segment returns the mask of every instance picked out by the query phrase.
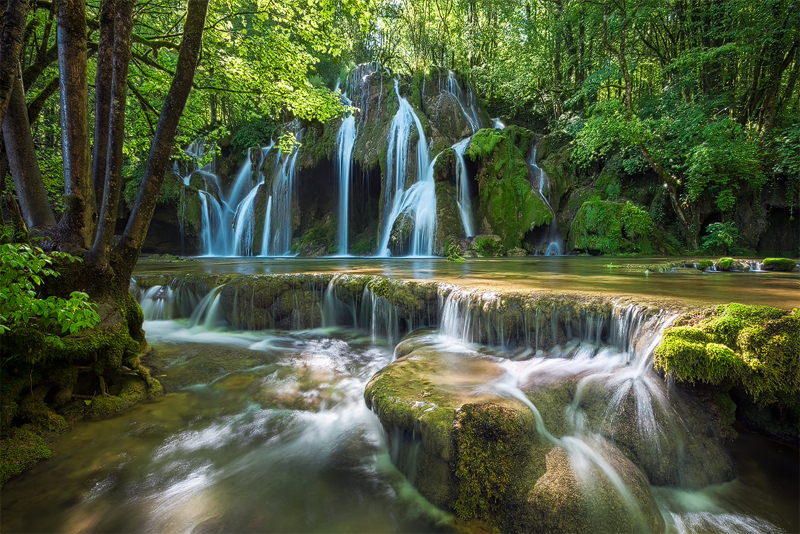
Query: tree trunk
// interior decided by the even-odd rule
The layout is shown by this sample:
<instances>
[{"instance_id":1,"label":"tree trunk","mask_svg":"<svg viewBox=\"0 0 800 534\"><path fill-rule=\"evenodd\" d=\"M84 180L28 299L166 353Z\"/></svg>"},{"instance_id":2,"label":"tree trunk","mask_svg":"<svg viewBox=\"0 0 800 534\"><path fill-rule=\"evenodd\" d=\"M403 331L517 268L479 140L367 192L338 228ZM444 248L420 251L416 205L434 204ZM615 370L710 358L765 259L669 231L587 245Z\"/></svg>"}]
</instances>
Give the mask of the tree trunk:
<instances>
[{"instance_id":1,"label":"tree trunk","mask_svg":"<svg viewBox=\"0 0 800 534\"><path fill-rule=\"evenodd\" d=\"M108 149L104 185L101 209L97 232L93 246L87 256L88 261L102 265L108 265L115 226L120 193L121 172L123 160L124 130L128 72L131 52L131 36L133 24L132 10L136 0L117 0L116 7L114 37L112 90L107 140Z\"/></svg>"},{"instance_id":2,"label":"tree trunk","mask_svg":"<svg viewBox=\"0 0 800 534\"><path fill-rule=\"evenodd\" d=\"M55 76L27 105L28 118L30 123L35 123L38 117L47 101L59 88L59 79Z\"/></svg>"},{"instance_id":3,"label":"tree trunk","mask_svg":"<svg viewBox=\"0 0 800 534\"><path fill-rule=\"evenodd\" d=\"M47 195L36 156L30 125L28 119L21 76L17 74L15 81L7 113L3 123L3 132L6 148L8 163L24 218L28 228L37 228L49 227L55 225L55 219Z\"/></svg>"},{"instance_id":4,"label":"tree trunk","mask_svg":"<svg viewBox=\"0 0 800 534\"><path fill-rule=\"evenodd\" d=\"M100 211L104 196L103 194L109 138L109 121L111 101L111 88L113 73L113 61L115 34L115 22L114 18L115 0L102 0L100 10L100 29L95 84L95 117L92 168L93 185L95 194L96 209Z\"/></svg>"},{"instance_id":5,"label":"tree trunk","mask_svg":"<svg viewBox=\"0 0 800 534\"><path fill-rule=\"evenodd\" d=\"M201 47L204 26L209 0L189 0L183 38L172 84L163 105L152 146L136 202L121 240L114 250L118 255L113 266L122 279L129 278L142 247L155 207L169 159L178 125L191 89Z\"/></svg>"},{"instance_id":6,"label":"tree trunk","mask_svg":"<svg viewBox=\"0 0 800 534\"><path fill-rule=\"evenodd\" d=\"M87 31L85 0L60 0L58 5L57 32L61 106L61 135L65 188L65 210L56 233L56 241L74 244L85 249L90 247L93 231L93 221L95 214L94 194L90 173L88 139Z\"/></svg>"},{"instance_id":7,"label":"tree trunk","mask_svg":"<svg viewBox=\"0 0 800 534\"><path fill-rule=\"evenodd\" d=\"M25 31L25 22L28 17L28 0L9 0L0 31L0 124L3 123L14 86L14 78L18 76L19 66L19 56L22 49L22 38Z\"/></svg>"}]
</instances>

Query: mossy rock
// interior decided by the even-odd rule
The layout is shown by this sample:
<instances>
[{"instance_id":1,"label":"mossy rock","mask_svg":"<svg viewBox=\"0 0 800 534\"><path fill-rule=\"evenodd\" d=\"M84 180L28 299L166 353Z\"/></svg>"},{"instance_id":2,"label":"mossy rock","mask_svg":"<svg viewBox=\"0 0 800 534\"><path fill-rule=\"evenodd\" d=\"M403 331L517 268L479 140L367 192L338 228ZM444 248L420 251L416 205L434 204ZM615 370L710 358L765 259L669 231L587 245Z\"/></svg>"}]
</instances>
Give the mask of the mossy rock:
<instances>
[{"instance_id":1,"label":"mossy rock","mask_svg":"<svg viewBox=\"0 0 800 534\"><path fill-rule=\"evenodd\" d=\"M5 432L0 442L0 485L15 476L32 467L41 460L49 458L52 454L43 438L31 430L29 425L17 428L13 428Z\"/></svg>"},{"instance_id":2,"label":"mossy rock","mask_svg":"<svg viewBox=\"0 0 800 534\"><path fill-rule=\"evenodd\" d=\"M98 396L89 400L88 409L86 415L93 418L102 418L117 413L146 399L153 398L162 394L163 390L159 382L154 379L150 379L150 386L142 380L135 378L131 378L121 383L120 390L118 395L112 395Z\"/></svg>"},{"instance_id":3,"label":"mossy rock","mask_svg":"<svg viewBox=\"0 0 800 534\"><path fill-rule=\"evenodd\" d=\"M602 454L623 479L635 503L633 514L601 472L593 474L595 491L586 491L576 480L569 462L552 463L557 448L534 429L533 412L517 400L501 396L485 386L505 373L496 359L469 352L463 354L441 351L434 340L421 332L406 337L396 348L398 359L375 375L366 386L365 401L377 414L388 434L394 461L426 498L436 505L455 514L458 520L488 525L493 530L504 532L540 531L544 524L549 532L573 532L575 524L590 532L663 532L664 525L646 479L635 465L619 451L608 444ZM556 435L563 435L567 430L564 407L570 403L576 392L577 380L540 385L524 391L542 414L546 428Z\"/></svg>"},{"instance_id":4,"label":"mossy rock","mask_svg":"<svg viewBox=\"0 0 800 534\"><path fill-rule=\"evenodd\" d=\"M491 232L501 238L504 250L521 246L523 238L536 227L549 225L554 217L544 201L532 187L529 181L529 168L523 153L512 141L518 137L524 137L521 132L507 128L506 130L484 129L480 130L474 135L466 152L470 159L479 163L478 177L479 193L477 211L479 220L485 220Z\"/></svg>"},{"instance_id":5,"label":"mossy rock","mask_svg":"<svg viewBox=\"0 0 800 534\"><path fill-rule=\"evenodd\" d=\"M722 271L729 271L734 264L733 258L720 258L714 265L717 270Z\"/></svg>"},{"instance_id":6,"label":"mossy rock","mask_svg":"<svg viewBox=\"0 0 800 534\"><path fill-rule=\"evenodd\" d=\"M575 252L588 252L594 254L612 254L631 253L652 254L654 250L652 245L654 225L648 213L628 200L620 203L596 199L587 201L580 206L570 229L568 249Z\"/></svg>"},{"instance_id":7,"label":"mossy rock","mask_svg":"<svg viewBox=\"0 0 800 534\"><path fill-rule=\"evenodd\" d=\"M793 260L788 258L767 258L763 260L762 265L763 270L774 271L788 272L793 270L797 267L797 263Z\"/></svg>"},{"instance_id":8,"label":"mossy rock","mask_svg":"<svg viewBox=\"0 0 800 534\"><path fill-rule=\"evenodd\" d=\"M503 243L500 236L492 235L479 235L474 238L469 248L476 253L478 257L499 257L503 255Z\"/></svg>"},{"instance_id":9,"label":"mossy rock","mask_svg":"<svg viewBox=\"0 0 800 534\"><path fill-rule=\"evenodd\" d=\"M227 282L220 292L220 308L226 321L236 328L254 330L279 328L288 329L312 328L321 326L321 315L320 308L322 291L327 285L333 275L310 275L271 275L237 276Z\"/></svg>"},{"instance_id":10,"label":"mossy rock","mask_svg":"<svg viewBox=\"0 0 800 534\"><path fill-rule=\"evenodd\" d=\"M772 404L792 406L800 391L800 362L797 357L800 352L800 309L789 312L771 307L728 304L681 316L664 333L663 339L655 351L655 366L678 380L691 383L700 382L725 388L742 387L754 402L763 407Z\"/></svg>"}]
</instances>

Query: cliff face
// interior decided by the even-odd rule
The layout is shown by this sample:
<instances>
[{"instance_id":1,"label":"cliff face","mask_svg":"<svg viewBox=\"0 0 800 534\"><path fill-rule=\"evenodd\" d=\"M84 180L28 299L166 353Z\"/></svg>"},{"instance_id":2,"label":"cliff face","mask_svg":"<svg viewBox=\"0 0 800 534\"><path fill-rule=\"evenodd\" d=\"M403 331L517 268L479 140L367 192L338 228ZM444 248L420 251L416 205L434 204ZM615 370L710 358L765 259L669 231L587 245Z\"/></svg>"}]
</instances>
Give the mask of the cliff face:
<instances>
[{"instance_id":1,"label":"cliff face","mask_svg":"<svg viewBox=\"0 0 800 534\"><path fill-rule=\"evenodd\" d=\"M571 159L572 145L564 134L543 135L515 125L496 128L467 79L448 70L436 68L410 77L397 77L375 63L354 68L341 88L343 100L351 106L345 117L325 123L285 124L300 142L299 147L251 147L248 157L225 146L211 166L199 167L204 154L195 142L185 152L195 159L194 171L180 169L169 175L143 250L147 253L242 255L370 255L445 254L454 242L464 254L483 255L577 253L602 254L680 254L681 236L667 195L656 176L646 170L626 168L622 155L613 155L594 168L578 169ZM697 237L702 237L711 224L725 221L738 229L737 249L771 256L800 254L800 220L795 216L784 184L777 178L759 192L739 190L735 213L722 215L712 203L696 203L688 208ZM121 208L119 227L123 228L127 213ZM736 250L707 250L728 255Z\"/></svg>"}]
</instances>

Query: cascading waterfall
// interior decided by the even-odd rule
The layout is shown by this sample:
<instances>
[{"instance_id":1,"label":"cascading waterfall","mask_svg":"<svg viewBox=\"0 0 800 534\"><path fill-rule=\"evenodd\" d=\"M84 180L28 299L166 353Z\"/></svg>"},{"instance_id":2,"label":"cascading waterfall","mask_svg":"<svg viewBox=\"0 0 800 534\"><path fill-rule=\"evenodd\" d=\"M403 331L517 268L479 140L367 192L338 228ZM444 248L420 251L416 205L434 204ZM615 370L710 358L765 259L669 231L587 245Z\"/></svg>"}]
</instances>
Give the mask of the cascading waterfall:
<instances>
[{"instance_id":1,"label":"cascading waterfall","mask_svg":"<svg viewBox=\"0 0 800 534\"><path fill-rule=\"evenodd\" d=\"M532 153L528 163L533 172L533 179L536 182L532 184L539 194L551 213L552 217L552 221L547 234L548 245L545 254L546 256L556 255L561 255L562 247L562 240L558 228L557 216L548 199L548 194L544 193L546 188L549 192L550 185L549 178L543 169L538 166L536 162L536 156L538 144L533 144Z\"/></svg>"},{"instance_id":2,"label":"cascading waterfall","mask_svg":"<svg viewBox=\"0 0 800 534\"><path fill-rule=\"evenodd\" d=\"M454 144L451 148L456 152L457 204L465 234L468 238L475 235L472 210L469 189L469 179L464 158L464 154L472 138L471 136ZM481 127L481 123L472 89L468 86L466 95L459 84L454 71L448 71L447 81L440 77L440 92L451 95L458 105L473 134Z\"/></svg>"},{"instance_id":3,"label":"cascading waterfall","mask_svg":"<svg viewBox=\"0 0 800 534\"><path fill-rule=\"evenodd\" d=\"M289 154L284 157L277 173L273 180L273 188L268 200L268 208L265 212L265 221L262 241L261 256L271 256L288 255L290 252L292 232L292 207L296 187L295 178L295 171L297 159L300 151L299 145L295 145ZM294 126L296 139L299 143L302 133L299 127L299 123L295 121Z\"/></svg>"},{"instance_id":4,"label":"cascading waterfall","mask_svg":"<svg viewBox=\"0 0 800 534\"><path fill-rule=\"evenodd\" d=\"M475 235L473 220L473 215L469 189L469 178L464 158L464 154L472 138L469 137L453 145L452 147L456 155L457 204L464 231L466 236L470 237Z\"/></svg>"},{"instance_id":5,"label":"cascading waterfall","mask_svg":"<svg viewBox=\"0 0 800 534\"><path fill-rule=\"evenodd\" d=\"M378 256L387 257L391 254L388 245L394 225L400 216L413 217L414 233L412 240L411 255L426 256L432 254L433 240L436 222L436 209L435 188L433 180L433 166L429 161L426 138L420 121L407 99L400 97L399 84L395 79L395 90L399 104L399 108L391 124L387 154L387 174L384 201L384 225ZM413 125L418 133L417 146L417 159L416 164L417 182L406 191L407 157Z\"/></svg>"},{"instance_id":6,"label":"cascading waterfall","mask_svg":"<svg viewBox=\"0 0 800 534\"><path fill-rule=\"evenodd\" d=\"M474 94L470 86L465 93L462 89L453 71L448 71L448 79L440 78L440 92L446 93L452 95L459 106L464 116L470 127L473 134L481 128L481 122L477 110Z\"/></svg>"},{"instance_id":7,"label":"cascading waterfall","mask_svg":"<svg viewBox=\"0 0 800 534\"><path fill-rule=\"evenodd\" d=\"M505 125L500 118L491 118L492 122L493 128L498 129L504 129Z\"/></svg>"},{"instance_id":8,"label":"cascading waterfall","mask_svg":"<svg viewBox=\"0 0 800 534\"><path fill-rule=\"evenodd\" d=\"M338 255L343 256L348 255L348 221L352 158L352 154L356 136L356 123L355 116L351 115L344 119L338 133L336 142L337 150L337 170L339 189L338 232Z\"/></svg>"},{"instance_id":9,"label":"cascading waterfall","mask_svg":"<svg viewBox=\"0 0 800 534\"><path fill-rule=\"evenodd\" d=\"M339 194L338 221L338 246L337 255L342 256L348 255L348 234L349 200L352 177L352 158L353 150L358 133L358 126L367 119L369 112L370 86L370 77L382 67L376 62L359 65L349 74L345 92L342 96L342 103L353 107L344 118L337 134L336 142L337 152L337 164L336 168ZM361 121L357 124L355 115L356 111L360 112ZM380 100L377 107L380 114ZM382 76L381 78L381 93L382 91ZM340 87L337 81L337 89Z\"/></svg>"}]
</instances>

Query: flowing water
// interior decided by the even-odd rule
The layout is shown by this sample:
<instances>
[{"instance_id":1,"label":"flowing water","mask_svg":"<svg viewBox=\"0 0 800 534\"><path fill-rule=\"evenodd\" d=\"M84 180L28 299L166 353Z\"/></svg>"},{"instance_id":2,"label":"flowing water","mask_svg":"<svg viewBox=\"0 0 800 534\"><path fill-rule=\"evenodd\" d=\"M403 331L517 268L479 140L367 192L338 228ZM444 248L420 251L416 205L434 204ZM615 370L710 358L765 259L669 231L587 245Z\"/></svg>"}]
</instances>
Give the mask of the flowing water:
<instances>
[{"instance_id":1,"label":"flowing water","mask_svg":"<svg viewBox=\"0 0 800 534\"><path fill-rule=\"evenodd\" d=\"M383 210L385 214L381 240L377 255L383 257L390 256L389 241L395 224L398 218L405 216L413 218L415 244L410 256L432 255L433 233L435 226L436 199L433 190L433 166L430 162L427 143L421 122L406 98L400 97L399 84L395 80L395 92L400 106L391 123L387 152L386 173L386 185ZM409 180L407 169L407 158L412 139L412 133L416 133L416 179ZM433 226L429 221L431 212L433 216ZM418 211L421 218L417 220Z\"/></svg>"},{"instance_id":2,"label":"flowing water","mask_svg":"<svg viewBox=\"0 0 800 534\"><path fill-rule=\"evenodd\" d=\"M346 297L351 278L336 275L325 287L306 286L316 297L321 327L294 331L235 330L221 312L221 286L201 296L175 283L132 289L142 303L148 340L156 351L150 363L167 394L101 421L80 422L54 445L55 456L3 485L0 521L3 532L451 532L460 529L451 516L429 504L410 483L420 474L413 453L403 460L362 397L367 380L393 360L405 312L366 287L353 301ZM168 272L169 268L211 273L316 272L342 270L440 282L433 310L416 310L412 325L436 328L423 337L449 365L435 371L445 383L449 374L467 373L467 379L450 380L467 395L490 395L520 400L534 415L537 433L566 451L579 483L589 488L604 481L620 498L626 513L635 520L641 514L624 477L617 472L611 443L626 398L636 408L638 431L657 458L667 453L667 443L693 439L670 413L668 385L652 371L652 349L675 314L632 304L616 304L608 317L587 312L566 322L560 310L540 320L538 309L526 316L526 334L517 346L507 345L510 334L492 311L507 288L526 289L521 280L558 287L582 276L591 287L611 276L616 296L661 295L654 286L693 285L709 302L747 299L767 305L780 293L784 308L797 306L797 273L730 273L646 275L603 271L606 267L590 258L541 258L527 261L472 261L459 266L433 260L408 260L389 264L351 259L316 261L280 260L206 260L176 264L140 263L135 279L148 271ZM798 532L799 476L798 450L740 430L740 438L726 447L736 463L737 479L691 491L657 486L652 488L669 533L723 533ZM566 424L557 432L529 394L541 384L576 379L575 399L560 408ZM605 411L590 417L592 392L605 403ZM461 284L467 277L477 279L476 285Z\"/></svg>"}]
</instances>

